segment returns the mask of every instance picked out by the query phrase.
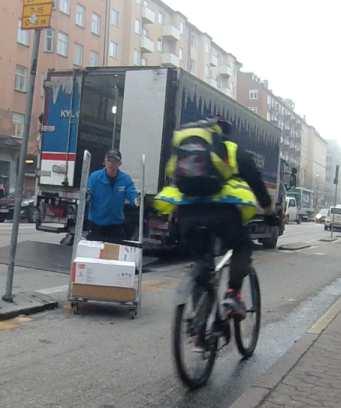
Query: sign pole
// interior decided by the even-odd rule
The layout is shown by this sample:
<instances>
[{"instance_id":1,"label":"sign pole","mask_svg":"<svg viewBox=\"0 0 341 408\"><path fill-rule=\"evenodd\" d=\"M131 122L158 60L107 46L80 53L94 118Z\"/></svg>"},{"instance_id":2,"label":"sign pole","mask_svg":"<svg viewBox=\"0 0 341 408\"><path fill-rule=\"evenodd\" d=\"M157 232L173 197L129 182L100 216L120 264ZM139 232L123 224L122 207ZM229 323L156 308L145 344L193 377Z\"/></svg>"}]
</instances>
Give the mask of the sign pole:
<instances>
[{"instance_id":1,"label":"sign pole","mask_svg":"<svg viewBox=\"0 0 341 408\"><path fill-rule=\"evenodd\" d=\"M32 54L31 72L30 75L29 88L27 96L24 133L20 152L18 176L17 177L15 195L15 205L13 219L10 248L6 287L6 292L2 298L4 301L13 302L13 293L12 295L15 260L16 256L18 233L20 220L21 204L23 196L24 174L24 168L30 131L34 92L35 83L37 68L39 50L41 29L35 30Z\"/></svg>"},{"instance_id":2,"label":"sign pole","mask_svg":"<svg viewBox=\"0 0 341 408\"><path fill-rule=\"evenodd\" d=\"M335 185L335 189L334 204L334 208L336 207L337 203L338 184L339 176L339 165L336 166L336 167L334 183ZM331 230L331 240L335 239L334 238L334 228L335 216L335 212L334 210L332 215Z\"/></svg>"}]
</instances>

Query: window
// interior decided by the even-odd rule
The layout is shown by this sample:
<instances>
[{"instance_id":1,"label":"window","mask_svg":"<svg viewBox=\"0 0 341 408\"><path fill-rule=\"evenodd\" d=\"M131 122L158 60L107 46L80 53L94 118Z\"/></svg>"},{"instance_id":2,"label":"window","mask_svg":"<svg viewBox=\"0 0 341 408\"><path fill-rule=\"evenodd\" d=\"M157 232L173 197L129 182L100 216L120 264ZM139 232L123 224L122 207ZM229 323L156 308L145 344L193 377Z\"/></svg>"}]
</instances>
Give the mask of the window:
<instances>
[{"instance_id":1,"label":"window","mask_svg":"<svg viewBox=\"0 0 341 408\"><path fill-rule=\"evenodd\" d=\"M145 58L142 58L141 60L141 64L142 66L146 66L147 64L147 62Z\"/></svg>"},{"instance_id":2,"label":"window","mask_svg":"<svg viewBox=\"0 0 341 408\"><path fill-rule=\"evenodd\" d=\"M75 44L74 61L73 61L75 65L79 66L83 65L84 48L83 46L79 44Z\"/></svg>"},{"instance_id":3,"label":"window","mask_svg":"<svg viewBox=\"0 0 341 408\"><path fill-rule=\"evenodd\" d=\"M258 113L258 108L256 107L249 107L247 108L255 113Z\"/></svg>"},{"instance_id":4,"label":"window","mask_svg":"<svg viewBox=\"0 0 341 408\"><path fill-rule=\"evenodd\" d=\"M20 19L18 23L17 36L17 43L27 46L29 46L30 39L29 32L29 31L21 29L21 22Z\"/></svg>"},{"instance_id":5,"label":"window","mask_svg":"<svg viewBox=\"0 0 341 408\"><path fill-rule=\"evenodd\" d=\"M158 23L161 25L165 24L164 23L164 15L162 13L158 13Z\"/></svg>"},{"instance_id":6,"label":"window","mask_svg":"<svg viewBox=\"0 0 341 408\"><path fill-rule=\"evenodd\" d=\"M185 33L184 32L184 22L181 21L179 24L179 29L181 34Z\"/></svg>"},{"instance_id":7,"label":"window","mask_svg":"<svg viewBox=\"0 0 341 408\"><path fill-rule=\"evenodd\" d=\"M254 89L250 90L249 91L249 99L252 100L257 100L258 98L258 90Z\"/></svg>"},{"instance_id":8,"label":"window","mask_svg":"<svg viewBox=\"0 0 341 408\"><path fill-rule=\"evenodd\" d=\"M19 65L16 66L15 83L15 90L22 92L27 92L27 88L28 72L27 68Z\"/></svg>"},{"instance_id":9,"label":"window","mask_svg":"<svg viewBox=\"0 0 341 408\"><path fill-rule=\"evenodd\" d=\"M94 13L92 14L91 27L91 31L93 34L100 35L101 25L101 17L98 15Z\"/></svg>"},{"instance_id":10,"label":"window","mask_svg":"<svg viewBox=\"0 0 341 408\"><path fill-rule=\"evenodd\" d=\"M161 52L163 49L163 43L161 39L160 38L157 42L157 51Z\"/></svg>"},{"instance_id":11,"label":"window","mask_svg":"<svg viewBox=\"0 0 341 408\"><path fill-rule=\"evenodd\" d=\"M133 57L133 61L134 65L140 65L141 63L141 54L138 50L134 50Z\"/></svg>"},{"instance_id":12,"label":"window","mask_svg":"<svg viewBox=\"0 0 341 408\"><path fill-rule=\"evenodd\" d=\"M136 19L135 22L135 33L139 35L141 34L141 28L140 21Z\"/></svg>"},{"instance_id":13,"label":"window","mask_svg":"<svg viewBox=\"0 0 341 408\"><path fill-rule=\"evenodd\" d=\"M197 37L193 34L192 33L191 40L191 46L194 48L196 48L197 44Z\"/></svg>"},{"instance_id":14,"label":"window","mask_svg":"<svg viewBox=\"0 0 341 408\"><path fill-rule=\"evenodd\" d=\"M183 58L183 48L179 48L179 54L178 52L179 58L181 61Z\"/></svg>"},{"instance_id":15,"label":"window","mask_svg":"<svg viewBox=\"0 0 341 408\"><path fill-rule=\"evenodd\" d=\"M115 9L111 9L111 13L110 20L111 25L118 27L119 25L119 20L120 12Z\"/></svg>"},{"instance_id":16,"label":"window","mask_svg":"<svg viewBox=\"0 0 341 408\"><path fill-rule=\"evenodd\" d=\"M90 51L89 65L92 66L98 66L99 64L99 55L98 53L94 51Z\"/></svg>"},{"instance_id":17,"label":"window","mask_svg":"<svg viewBox=\"0 0 341 408\"><path fill-rule=\"evenodd\" d=\"M24 114L14 113L12 115L12 121L14 129L14 136L22 138L24 134L25 119L25 115Z\"/></svg>"},{"instance_id":18,"label":"window","mask_svg":"<svg viewBox=\"0 0 341 408\"><path fill-rule=\"evenodd\" d=\"M59 0L59 9L62 13L69 14L70 14L70 0Z\"/></svg>"},{"instance_id":19,"label":"window","mask_svg":"<svg viewBox=\"0 0 341 408\"><path fill-rule=\"evenodd\" d=\"M118 57L118 43L114 42L115 41L110 41L109 50L109 57L116 58Z\"/></svg>"},{"instance_id":20,"label":"window","mask_svg":"<svg viewBox=\"0 0 341 408\"><path fill-rule=\"evenodd\" d=\"M47 29L45 32L45 46L44 48L45 52L54 52L54 30L52 29Z\"/></svg>"},{"instance_id":21,"label":"window","mask_svg":"<svg viewBox=\"0 0 341 408\"><path fill-rule=\"evenodd\" d=\"M75 21L76 25L81 26L79 27L84 27L85 25L85 14L86 10L85 7L79 4L76 7Z\"/></svg>"},{"instance_id":22,"label":"window","mask_svg":"<svg viewBox=\"0 0 341 408\"><path fill-rule=\"evenodd\" d=\"M57 53L62 56L67 57L68 53L68 45L69 39L67 34L60 32L58 32L57 39Z\"/></svg>"}]
</instances>

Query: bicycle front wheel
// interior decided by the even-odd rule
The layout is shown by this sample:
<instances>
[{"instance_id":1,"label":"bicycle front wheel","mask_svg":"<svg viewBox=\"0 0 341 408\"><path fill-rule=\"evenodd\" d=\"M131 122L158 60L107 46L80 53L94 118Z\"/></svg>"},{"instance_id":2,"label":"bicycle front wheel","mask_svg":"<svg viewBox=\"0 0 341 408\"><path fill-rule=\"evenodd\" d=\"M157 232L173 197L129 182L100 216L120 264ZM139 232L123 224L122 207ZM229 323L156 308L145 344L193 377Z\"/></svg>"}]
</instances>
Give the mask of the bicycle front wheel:
<instances>
[{"instance_id":1,"label":"bicycle front wheel","mask_svg":"<svg viewBox=\"0 0 341 408\"><path fill-rule=\"evenodd\" d=\"M179 376L185 385L192 389L198 388L206 384L212 371L217 356L218 338L214 335L213 330L215 316L212 316L212 307L213 303L210 294L204 289L198 297L194 296L184 304L177 306L175 316L173 331L173 350L175 362L175 366ZM194 302L193 298L196 298Z\"/></svg>"},{"instance_id":2,"label":"bicycle front wheel","mask_svg":"<svg viewBox=\"0 0 341 408\"><path fill-rule=\"evenodd\" d=\"M235 336L236 343L238 350L243 357L250 357L253 353L256 347L259 335L261 318L261 297L259 283L257 275L255 271L252 271L244 280L242 290L242 297L245 303L247 312L245 320L234 320Z\"/></svg>"}]
</instances>

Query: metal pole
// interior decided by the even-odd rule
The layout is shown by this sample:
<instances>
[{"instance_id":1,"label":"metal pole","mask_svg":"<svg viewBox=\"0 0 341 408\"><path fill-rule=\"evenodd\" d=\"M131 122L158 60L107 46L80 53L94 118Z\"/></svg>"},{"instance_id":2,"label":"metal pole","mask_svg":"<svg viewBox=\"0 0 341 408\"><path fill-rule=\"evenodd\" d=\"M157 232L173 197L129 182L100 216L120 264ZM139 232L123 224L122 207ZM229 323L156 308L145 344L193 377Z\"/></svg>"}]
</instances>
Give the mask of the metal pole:
<instances>
[{"instance_id":1,"label":"metal pole","mask_svg":"<svg viewBox=\"0 0 341 408\"><path fill-rule=\"evenodd\" d=\"M112 149L117 148L118 148L118 143L116 139L117 127L118 104L118 96L117 75L114 75L114 104L113 109L116 111L113 111L114 117L113 129L112 142Z\"/></svg>"},{"instance_id":2,"label":"metal pole","mask_svg":"<svg viewBox=\"0 0 341 408\"><path fill-rule=\"evenodd\" d=\"M145 161L146 159L144 153L142 156L142 167L141 190L140 204L139 227L139 243L141 244L140 257L139 271L138 282L138 299L137 312L138 316L140 315L142 302L142 290L143 256L143 237L144 215L144 206L145 184Z\"/></svg>"},{"instance_id":3,"label":"metal pole","mask_svg":"<svg viewBox=\"0 0 341 408\"><path fill-rule=\"evenodd\" d=\"M34 37L32 53L31 69L26 108L24 133L20 152L18 176L16 181L15 200L15 204L12 229L7 278L6 287L6 292L2 298L4 301L13 302L13 293L12 295L15 262L17 246L18 232L19 228L21 204L23 196L24 174L24 167L31 125L31 120L33 105L34 89L37 70L41 30L36 29L34 33Z\"/></svg>"},{"instance_id":4,"label":"metal pole","mask_svg":"<svg viewBox=\"0 0 341 408\"><path fill-rule=\"evenodd\" d=\"M81 179L80 187L79 200L77 211L74 240L71 262L71 268L76 255L78 244L81 239L83 227L86 204L88 185L88 178L90 169L91 159L91 155L89 151L85 150L83 155L83 159ZM68 297L69 300L71 297L71 273L70 275Z\"/></svg>"},{"instance_id":5,"label":"metal pole","mask_svg":"<svg viewBox=\"0 0 341 408\"><path fill-rule=\"evenodd\" d=\"M335 239L334 238L334 227L335 217L335 213L334 210L332 216L331 233L331 240ZM335 189L334 204L334 208L336 207L337 203L338 184L335 184Z\"/></svg>"}]
</instances>

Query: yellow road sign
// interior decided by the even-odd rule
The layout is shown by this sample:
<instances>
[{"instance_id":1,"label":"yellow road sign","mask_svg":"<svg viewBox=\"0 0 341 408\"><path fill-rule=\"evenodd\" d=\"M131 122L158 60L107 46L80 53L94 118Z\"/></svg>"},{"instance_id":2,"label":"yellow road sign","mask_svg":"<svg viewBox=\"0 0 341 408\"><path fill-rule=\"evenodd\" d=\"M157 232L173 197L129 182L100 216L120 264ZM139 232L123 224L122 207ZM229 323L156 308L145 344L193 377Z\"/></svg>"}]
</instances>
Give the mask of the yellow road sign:
<instances>
[{"instance_id":1,"label":"yellow road sign","mask_svg":"<svg viewBox=\"0 0 341 408\"><path fill-rule=\"evenodd\" d=\"M24 0L23 7L21 29L37 29L46 28L50 26L50 21L52 12L52 8L53 4L51 0Z\"/></svg>"},{"instance_id":2,"label":"yellow road sign","mask_svg":"<svg viewBox=\"0 0 341 408\"><path fill-rule=\"evenodd\" d=\"M40 16L47 16L51 15L52 11L52 4L44 4L40 5L36 5L24 6L23 11L23 17Z\"/></svg>"},{"instance_id":3,"label":"yellow road sign","mask_svg":"<svg viewBox=\"0 0 341 408\"><path fill-rule=\"evenodd\" d=\"M25 17L22 19L22 23L21 28L24 29L37 29L46 28L50 27L50 22L51 16L36 16L34 15L30 17Z\"/></svg>"},{"instance_id":4,"label":"yellow road sign","mask_svg":"<svg viewBox=\"0 0 341 408\"><path fill-rule=\"evenodd\" d=\"M50 4L51 4L52 6L53 2L52 0L23 0L23 4L24 6L33 5Z\"/></svg>"}]
</instances>

